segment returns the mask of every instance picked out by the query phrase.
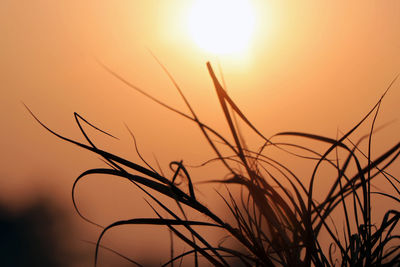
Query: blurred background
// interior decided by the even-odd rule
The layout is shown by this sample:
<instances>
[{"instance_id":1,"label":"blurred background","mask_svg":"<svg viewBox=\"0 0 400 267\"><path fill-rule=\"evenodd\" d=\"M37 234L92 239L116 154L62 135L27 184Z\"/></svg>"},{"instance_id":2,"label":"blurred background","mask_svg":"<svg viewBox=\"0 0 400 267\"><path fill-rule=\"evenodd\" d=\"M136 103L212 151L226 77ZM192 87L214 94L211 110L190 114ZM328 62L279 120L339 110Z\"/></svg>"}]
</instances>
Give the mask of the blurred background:
<instances>
[{"instance_id":1,"label":"blurred background","mask_svg":"<svg viewBox=\"0 0 400 267\"><path fill-rule=\"evenodd\" d=\"M187 29L189 11L194 1L172 0L168 1L138 0L97 1L3 0L0 4L0 120L1 124L0 141L1 154L0 183L1 252L26 267L24 259L32 259L31 264L39 257L50 266L85 266L93 264L94 246L81 240L96 242L100 230L79 218L72 206L71 189L75 178L86 169L105 166L97 156L60 140L43 129L29 114L21 102L26 104L39 119L56 132L76 140L85 141L74 121L73 112L77 112L95 125L119 138L115 140L91 130L89 132L99 146L140 163L124 122L128 125L136 137L141 155L155 166L157 160L168 175L168 162L182 159L186 164L197 165L215 156L195 125L162 107L129 88L102 68L99 61L147 92L181 111L189 113L173 85L151 54L149 50L168 68L203 121L228 137L228 132L205 63L210 60L216 70L220 64L229 94L256 127L268 137L283 130L310 132L335 138L338 130L347 131L371 109L400 70L400 2L395 0L379 1L283 1L251 0L256 19L253 37L246 51L236 55L214 55L197 46ZM113 178L94 175L81 182L76 191L79 208L84 215L100 224L107 225L119 219L153 216L143 200L143 194L126 182ZM149 236L150 227L122 227L113 231L104 238L104 244L134 259L156 265L169 255L168 231L163 230ZM377 125L393 122L374 136L373 155L377 156L399 141L400 125L399 118L400 82L396 81L382 103ZM226 172L219 164L191 170L194 182L225 177ZM215 197L214 186L200 185L200 189L209 204L222 213L226 212L222 202ZM126 260L104 250L101 255L102 267L112 264L125 266ZM262 145L262 141L252 137L247 142L255 149ZM154 242L158 242L160 260L148 253L154 251ZM400 167L397 161L390 170L395 176L400 174ZM310 172L293 161L293 167L306 175ZM367 126L360 130L360 135L368 133Z\"/></svg>"}]
</instances>

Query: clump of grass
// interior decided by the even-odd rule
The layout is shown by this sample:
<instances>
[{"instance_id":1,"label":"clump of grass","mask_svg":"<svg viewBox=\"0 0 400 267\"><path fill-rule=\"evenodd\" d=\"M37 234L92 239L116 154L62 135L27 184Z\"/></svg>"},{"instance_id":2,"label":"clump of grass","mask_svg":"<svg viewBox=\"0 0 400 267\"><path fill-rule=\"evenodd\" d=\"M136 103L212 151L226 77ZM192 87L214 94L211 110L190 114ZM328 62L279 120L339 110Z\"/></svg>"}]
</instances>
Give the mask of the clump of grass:
<instances>
[{"instance_id":1,"label":"clump of grass","mask_svg":"<svg viewBox=\"0 0 400 267\"><path fill-rule=\"evenodd\" d=\"M81 143L63 136L53 131L31 114L46 129L57 137L101 156L109 167L86 170L76 179L72 191L73 204L77 212L84 220L103 228L96 244L95 261L96 266L103 236L111 229L123 225L159 225L167 227L173 234L192 248L179 255L171 254L171 259L161 266L181 261L185 257L192 255L195 267L199 265L199 256L215 266L230 266L228 258L234 258L244 266L333 266L338 264L342 266L392 266L400 263L398 224L400 213L398 208L388 208L382 220L378 222L372 221L372 195L379 194L395 202L400 202L399 180L385 170L399 157L400 143L394 145L384 153L376 158L371 157L371 148L376 118L383 98L395 79L373 108L351 129L336 139L304 132L280 132L268 139L250 122L220 84L209 62L207 67L215 88L218 99L233 139L233 143L200 120L178 85L164 67L190 112L186 114L160 101L134 85L104 66L107 71L130 87L168 109L192 121L197 125L217 156L211 161L219 161L227 168L229 178L212 181L226 185L228 196L220 195L233 216L234 221L225 221L196 198L194 185L187 169L182 162L173 161L174 176L170 178L157 171L143 160L143 165L133 162L101 149L93 143L82 127L82 122L108 135L91 124L78 114L74 114L78 126L88 144ZM78 209L74 194L78 181L91 174L103 174L126 179L146 194L153 204L148 203L156 216L149 218L136 218L118 221L103 227L85 217ZM270 146L291 154L315 162L308 184L284 163L269 157L265 152ZM195 228L200 226L220 228L240 244L240 248L213 244ZM323 200L315 201L315 183L322 164L330 165L337 173L332 177L323 177L332 184ZM265 144L257 151L252 151L246 145L235 120L240 119L262 139ZM271 141L284 136L292 138L301 138L329 146L325 151L320 152L298 143L278 142ZM373 190L372 180L377 177L384 177L394 189L393 194ZM370 132L354 143L349 139L369 117L372 117ZM341 214L343 221L343 230L339 231L330 218L334 212ZM190 220L187 209L204 214L203 220ZM241 188L241 196L235 198L228 187L238 184ZM327 246L320 242L321 232L326 232L332 242ZM174 201L168 203L162 202L154 195L154 190ZM222 143L234 154L226 157L217 144ZM363 141L368 141L368 151L364 154L359 147ZM187 180L186 184L175 182L178 175ZM291 152L290 148L296 148L297 153ZM339 153L346 156L339 160ZM139 263L129 259L135 266Z\"/></svg>"}]
</instances>

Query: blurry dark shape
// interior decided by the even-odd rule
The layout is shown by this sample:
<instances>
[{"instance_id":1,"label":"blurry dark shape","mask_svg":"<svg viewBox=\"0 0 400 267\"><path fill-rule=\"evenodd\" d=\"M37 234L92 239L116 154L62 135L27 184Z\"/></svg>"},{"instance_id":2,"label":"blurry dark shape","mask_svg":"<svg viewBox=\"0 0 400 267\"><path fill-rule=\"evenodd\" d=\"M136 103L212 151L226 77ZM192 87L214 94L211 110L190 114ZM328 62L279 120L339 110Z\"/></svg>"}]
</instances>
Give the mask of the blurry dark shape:
<instances>
[{"instance_id":1,"label":"blurry dark shape","mask_svg":"<svg viewBox=\"0 0 400 267\"><path fill-rule=\"evenodd\" d=\"M64 253L65 247L65 243L62 236L69 229L61 229L65 222L63 219L64 215L53 205L44 199L38 199L17 212L6 207L2 203L0 206L0 266L10 267L29 266L68 266L68 256Z\"/></svg>"}]
</instances>

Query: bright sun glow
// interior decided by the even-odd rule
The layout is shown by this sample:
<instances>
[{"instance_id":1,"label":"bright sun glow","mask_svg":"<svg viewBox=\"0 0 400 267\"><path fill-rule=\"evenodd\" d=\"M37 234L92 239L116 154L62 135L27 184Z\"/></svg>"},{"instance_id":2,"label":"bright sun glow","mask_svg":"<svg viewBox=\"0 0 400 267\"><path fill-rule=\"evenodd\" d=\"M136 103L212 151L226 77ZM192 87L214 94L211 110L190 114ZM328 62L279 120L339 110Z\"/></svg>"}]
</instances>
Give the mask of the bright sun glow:
<instances>
[{"instance_id":1,"label":"bright sun glow","mask_svg":"<svg viewBox=\"0 0 400 267\"><path fill-rule=\"evenodd\" d=\"M189 13L189 30L196 44L207 51L217 54L230 54L243 52L248 46L254 30L255 16L249 0L196 0Z\"/></svg>"}]
</instances>

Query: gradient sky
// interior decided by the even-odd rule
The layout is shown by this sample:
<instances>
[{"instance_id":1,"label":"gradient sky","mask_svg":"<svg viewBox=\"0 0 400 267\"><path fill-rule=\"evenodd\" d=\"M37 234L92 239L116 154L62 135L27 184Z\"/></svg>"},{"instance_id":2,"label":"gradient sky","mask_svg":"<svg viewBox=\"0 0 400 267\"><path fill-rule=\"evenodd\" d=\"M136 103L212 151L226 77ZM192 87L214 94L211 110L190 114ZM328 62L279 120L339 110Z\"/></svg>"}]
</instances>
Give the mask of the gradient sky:
<instances>
[{"instance_id":1,"label":"gradient sky","mask_svg":"<svg viewBox=\"0 0 400 267\"><path fill-rule=\"evenodd\" d=\"M197 47L191 39L186 28L186 16L192 1L175 0L163 1L148 0L102 1L2 0L0 6L0 78L1 92L0 115L2 126L0 142L1 153L1 198L12 206L21 204L43 190L52 192L54 201L65 204L67 210L73 214L70 192L74 178L87 168L102 166L101 160L50 135L35 122L22 105L21 100L49 127L67 136L83 141L73 120L73 112L77 112L101 128L119 137L121 141L112 141L94 132L99 144L125 156L137 159L132 143L123 123L128 124L136 136L141 153L153 163L155 154L165 170L169 161L183 159L188 163L197 164L213 156L195 125L168 111L128 88L105 71L96 60L102 62L134 84L172 106L187 112L172 84L149 52L150 49L174 76L202 120L224 133L228 133L205 64L210 60L217 70L217 58ZM248 53L239 57L223 56L219 58L230 95L254 124L267 136L286 130L310 132L335 137L338 129L345 131L359 121L377 101L389 84L400 71L400 2L396 0L374 1L269 1L253 0L257 16L256 32ZM124 205L135 191L125 189L126 184L104 179L96 183L93 179L79 189L83 210L104 223L116 216L122 216L127 209L114 207ZM397 120L376 135L374 150L376 156L398 141L400 130L400 81L397 81L383 102L377 125ZM211 175L222 177L224 170L193 171L198 177ZM99 197L116 201L93 209ZM140 209L135 201L141 201L141 197L135 196L128 209ZM398 162L392 167L394 175L400 175L400 168ZM254 147L261 145L260 140L250 140ZM369 132L366 126L362 133Z\"/></svg>"}]
</instances>

